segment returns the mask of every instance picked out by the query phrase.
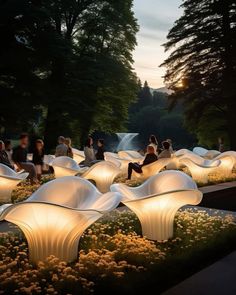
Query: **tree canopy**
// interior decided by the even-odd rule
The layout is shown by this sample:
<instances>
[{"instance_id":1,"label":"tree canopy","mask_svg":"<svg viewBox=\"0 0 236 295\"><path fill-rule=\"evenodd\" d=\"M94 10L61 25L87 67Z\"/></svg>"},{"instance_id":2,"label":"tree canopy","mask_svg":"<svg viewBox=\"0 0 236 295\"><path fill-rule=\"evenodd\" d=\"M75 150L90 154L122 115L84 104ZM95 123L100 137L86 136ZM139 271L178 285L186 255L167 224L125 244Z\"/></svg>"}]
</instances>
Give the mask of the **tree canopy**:
<instances>
[{"instance_id":1,"label":"tree canopy","mask_svg":"<svg viewBox=\"0 0 236 295\"><path fill-rule=\"evenodd\" d=\"M169 87L174 91L171 97L171 105L174 105L177 100L183 100L185 107L185 114L186 122L190 130L195 130L201 142L210 145L217 141L217 137L226 133L230 145L232 149L236 149L235 123L236 101L236 21L236 4L234 0L185 0L182 5L183 10L183 14L175 23L168 35L168 40L165 46L166 51L170 51L170 54L163 64L167 69L165 80ZM211 134L214 129L214 138Z\"/></svg>"}]
</instances>

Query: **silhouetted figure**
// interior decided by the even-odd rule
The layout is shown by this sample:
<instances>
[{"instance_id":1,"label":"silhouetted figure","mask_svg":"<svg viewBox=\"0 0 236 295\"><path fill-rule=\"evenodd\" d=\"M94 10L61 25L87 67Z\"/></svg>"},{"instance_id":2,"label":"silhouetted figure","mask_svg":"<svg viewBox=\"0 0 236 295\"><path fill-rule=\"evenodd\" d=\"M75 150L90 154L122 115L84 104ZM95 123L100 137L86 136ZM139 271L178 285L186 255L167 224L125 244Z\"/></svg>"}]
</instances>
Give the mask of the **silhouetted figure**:
<instances>
[{"instance_id":1,"label":"silhouetted figure","mask_svg":"<svg viewBox=\"0 0 236 295\"><path fill-rule=\"evenodd\" d=\"M128 178L130 181L132 174L133 169L136 172L141 174L142 172L142 167L146 165L150 164L158 160L158 158L155 152L155 150L153 146L149 145L147 148L147 152L144 160L142 164L136 163L129 163L128 168Z\"/></svg>"},{"instance_id":2,"label":"silhouetted figure","mask_svg":"<svg viewBox=\"0 0 236 295\"><path fill-rule=\"evenodd\" d=\"M63 156L67 156L68 147L67 146L65 143L65 138L63 136L59 136L58 139L58 144L56 148L55 155L57 157Z\"/></svg>"},{"instance_id":3,"label":"silhouetted figure","mask_svg":"<svg viewBox=\"0 0 236 295\"><path fill-rule=\"evenodd\" d=\"M37 174L38 181L39 180L41 180L41 176L43 171L43 167L44 151L44 143L41 139L37 139L35 143L35 146L33 152L33 157L32 161L35 166Z\"/></svg>"},{"instance_id":4,"label":"silhouetted figure","mask_svg":"<svg viewBox=\"0 0 236 295\"><path fill-rule=\"evenodd\" d=\"M12 169L14 169L14 168L11 164L9 159L8 156L7 152L5 150L5 146L4 142L0 140L0 163L5 165Z\"/></svg>"},{"instance_id":5,"label":"silhouetted figure","mask_svg":"<svg viewBox=\"0 0 236 295\"><path fill-rule=\"evenodd\" d=\"M104 151L105 153L104 144L104 139L99 139L97 142L97 148L98 146L96 154L96 159L101 161L104 160Z\"/></svg>"}]
</instances>

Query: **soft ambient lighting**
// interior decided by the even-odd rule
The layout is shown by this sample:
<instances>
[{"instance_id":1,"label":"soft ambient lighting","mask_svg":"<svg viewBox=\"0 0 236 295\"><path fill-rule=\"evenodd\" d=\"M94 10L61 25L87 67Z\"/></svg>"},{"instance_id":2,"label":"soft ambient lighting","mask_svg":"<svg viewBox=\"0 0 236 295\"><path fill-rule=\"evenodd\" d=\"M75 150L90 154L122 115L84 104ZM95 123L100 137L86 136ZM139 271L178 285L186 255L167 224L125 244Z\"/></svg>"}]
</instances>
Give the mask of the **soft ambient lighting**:
<instances>
[{"instance_id":1,"label":"soft ambient lighting","mask_svg":"<svg viewBox=\"0 0 236 295\"><path fill-rule=\"evenodd\" d=\"M85 160L85 157L84 152L74 148L72 148L73 156L73 158L78 164Z\"/></svg>"},{"instance_id":2,"label":"soft ambient lighting","mask_svg":"<svg viewBox=\"0 0 236 295\"><path fill-rule=\"evenodd\" d=\"M203 183L207 183L209 174L216 171L216 168L220 166L221 162L220 160L206 160L202 158L199 156L195 155L194 159L184 157L180 159L180 164L187 166L191 174L193 179L198 182Z\"/></svg>"},{"instance_id":3,"label":"soft ambient lighting","mask_svg":"<svg viewBox=\"0 0 236 295\"><path fill-rule=\"evenodd\" d=\"M236 162L235 158L234 158L233 154L230 154L230 152L226 152L228 153L223 153L219 155L219 156L214 159L219 160L220 160L221 164L220 165L218 169L217 167L217 172L218 172L225 176L229 176L231 174Z\"/></svg>"},{"instance_id":4,"label":"soft ambient lighting","mask_svg":"<svg viewBox=\"0 0 236 295\"><path fill-rule=\"evenodd\" d=\"M142 161L144 160L144 156L142 156L139 152L135 151L131 151L132 150L128 151L120 151L119 150L118 155L120 158L129 159L131 159L129 160L135 162L138 161L136 162Z\"/></svg>"},{"instance_id":5,"label":"soft ambient lighting","mask_svg":"<svg viewBox=\"0 0 236 295\"><path fill-rule=\"evenodd\" d=\"M80 173L81 174L85 172L88 168L87 167L81 168L76 162L76 161L69 157L63 156L55 158L52 162L51 165L53 167L56 179L57 178L67 176L73 176Z\"/></svg>"},{"instance_id":6,"label":"soft ambient lighting","mask_svg":"<svg viewBox=\"0 0 236 295\"><path fill-rule=\"evenodd\" d=\"M115 184L111 186L111 191L118 192L122 195L122 202L133 211L138 217L141 223L143 236L156 241L167 240L173 236L173 227L175 215L179 208L187 204L196 205L200 203L202 198L202 193L197 188L196 184L191 177L180 171L164 171L150 178L140 186L135 188L129 187L123 184Z\"/></svg>"},{"instance_id":7,"label":"soft ambient lighting","mask_svg":"<svg viewBox=\"0 0 236 295\"><path fill-rule=\"evenodd\" d=\"M6 220L19 226L25 235L28 243L30 262L44 261L48 256L53 255L63 261L70 262L77 258L79 240L85 229L87 228L104 214L116 208L120 201L121 197L118 193L110 192L106 194L102 194L88 181L78 177L70 176L50 181L42 186L28 199L24 202L18 203L4 208L0 216L0 220Z\"/></svg>"},{"instance_id":8,"label":"soft ambient lighting","mask_svg":"<svg viewBox=\"0 0 236 295\"><path fill-rule=\"evenodd\" d=\"M11 195L13 190L20 182L24 180L28 177L28 173L16 173L15 171L3 164L0 164L0 203L4 203L12 201L11 200Z\"/></svg>"},{"instance_id":9,"label":"soft ambient lighting","mask_svg":"<svg viewBox=\"0 0 236 295\"><path fill-rule=\"evenodd\" d=\"M106 161L102 161L95 164L86 171L82 176L84 178L95 181L97 187L99 191L103 193L108 192L110 188L110 186L113 182L116 176L117 177L121 172L121 170L112 163Z\"/></svg>"}]
</instances>

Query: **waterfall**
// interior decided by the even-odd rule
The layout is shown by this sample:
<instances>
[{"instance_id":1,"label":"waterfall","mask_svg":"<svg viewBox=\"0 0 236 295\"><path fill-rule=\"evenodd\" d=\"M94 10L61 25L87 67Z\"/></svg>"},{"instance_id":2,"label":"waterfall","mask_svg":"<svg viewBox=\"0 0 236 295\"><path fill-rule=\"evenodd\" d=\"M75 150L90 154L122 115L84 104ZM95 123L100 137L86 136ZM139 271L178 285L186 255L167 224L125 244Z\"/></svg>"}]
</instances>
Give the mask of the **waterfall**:
<instances>
[{"instance_id":1,"label":"waterfall","mask_svg":"<svg viewBox=\"0 0 236 295\"><path fill-rule=\"evenodd\" d=\"M126 150L130 150L134 149L133 143L132 142L134 138L139 134L137 133L116 133L118 137L119 141L119 143L116 149L117 151Z\"/></svg>"}]
</instances>

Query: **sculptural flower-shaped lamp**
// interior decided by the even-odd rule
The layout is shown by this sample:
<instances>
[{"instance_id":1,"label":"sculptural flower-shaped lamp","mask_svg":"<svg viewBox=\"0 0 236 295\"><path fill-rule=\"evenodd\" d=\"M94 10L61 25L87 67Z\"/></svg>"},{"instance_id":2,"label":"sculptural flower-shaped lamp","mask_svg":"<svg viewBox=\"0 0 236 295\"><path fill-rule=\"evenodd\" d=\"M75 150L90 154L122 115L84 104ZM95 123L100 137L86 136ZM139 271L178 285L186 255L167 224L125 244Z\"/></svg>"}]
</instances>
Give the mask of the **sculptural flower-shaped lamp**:
<instances>
[{"instance_id":1,"label":"sculptural flower-shaped lamp","mask_svg":"<svg viewBox=\"0 0 236 295\"><path fill-rule=\"evenodd\" d=\"M25 235L28 242L30 261L36 262L45 260L48 256L53 255L66 262L72 261L77 258L79 240L84 231L88 227L105 213L110 211L117 207L121 198L119 194L110 192L106 194L101 194L89 181L73 176L69 176L50 181L42 186L24 202L19 203L6 207L0 215L0 220L6 220L19 226Z\"/></svg>"},{"instance_id":2,"label":"sculptural flower-shaped lamp","mask_svg":"<svg viewBox=\"0 0 236 295\"><path fill-rule=\"evenodd\" d=\"M13 190L20 182L24 180L28 177L28 173L16 173L14 170L3 164L0 164L0 203L4 203L12 201L11 200L11 195Z\"/></svg>"},{"instance_id":3,"label":"sculptural flower-shaped lamp","mask_svg":"<svg viewBox=\"0 0 236 295\"><path fill-rule=\"evenodd\" d=\"M207 183L209 174L217 170L215 169L220 166L221 162L220 160L206 160L202 158L199 156L195 155L193 159L192 157L186 158L184 157L180 159L180 163L188 167L193 179L198 182L205 183Z\"/></svg>"},{"instance_id":4,"label":"sculptural flower-shaped lamp","mask_svg":"<svg viewBox=\"0 0 236 295\"><path fill-rule=\"evenodd\" d=\"M133 211L138 217L141 223L143 235L152 240L158 240L156 241L167 240L173 236L174 217L178 209L183 206L188 204L195 205L201 202L202 194L197 188L196 184L191 177L180 171L172 171L168 171L162 172L150 178L139 187L132 188L122 184L115 184L111 186L111 191L118 192L122 194L122 202Z\"/></svg>"},{"instance_id":5,"label":"sculptural flower-shaped lamp","mask_svg":"<svg viewBox=\"0 0 236 295\"><path fill-rule=\"evenodd\" d=\"M95 182L97 187L100 192L104 193L109 191L110 187L110 186L113 182L116 176L118 176L121 172L121 170L112 163L107 161L102 161L95 164L91 167L83 174L82 173L82 177Z\"/></svg>"},{"instance_id":6,"label":"sculptural flower-shaped lamp","mask_svg":"<svg viewBox=\"0 0 236 295\"><path fill-rule=\"evenodd\" d=\"M53 167L56 179L57 178L67 176L73 176L79 173L83 173L84 172L88 169L87 167L83 168L82 168L78 165L76 161L69 157L63 156L55 158L52 162L51 165Z\"/></svg>"}]
</instances>

